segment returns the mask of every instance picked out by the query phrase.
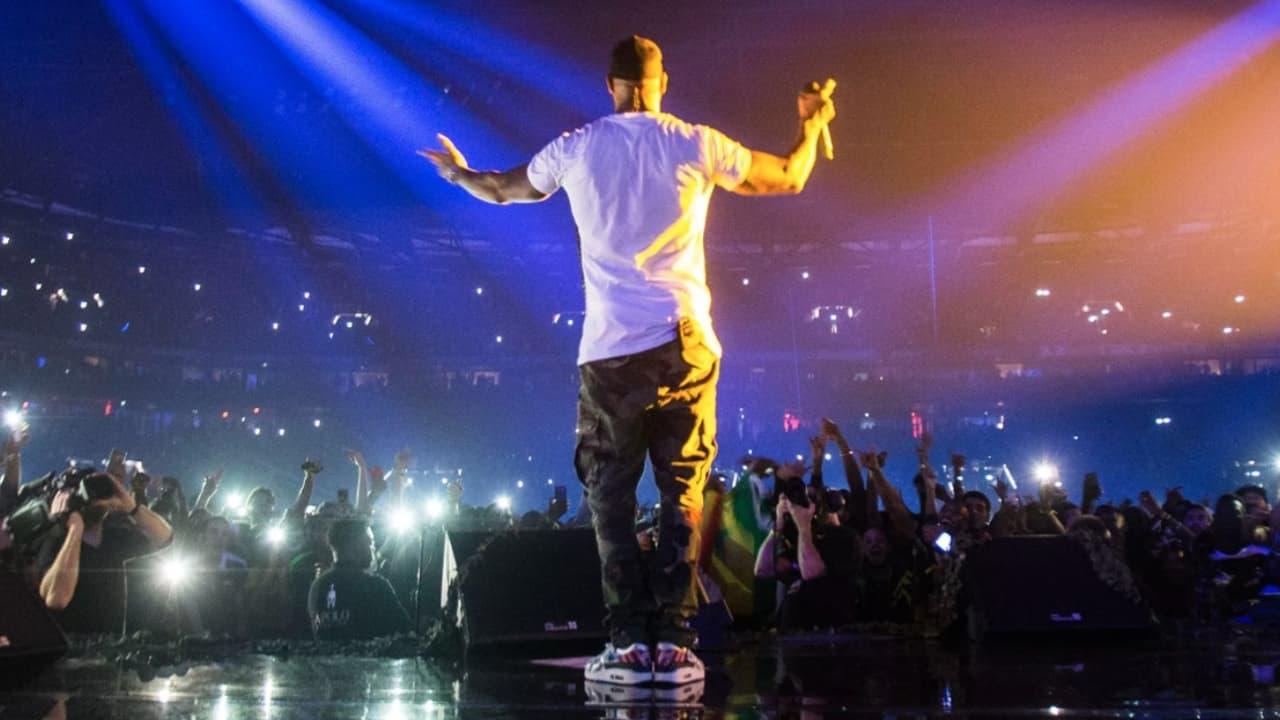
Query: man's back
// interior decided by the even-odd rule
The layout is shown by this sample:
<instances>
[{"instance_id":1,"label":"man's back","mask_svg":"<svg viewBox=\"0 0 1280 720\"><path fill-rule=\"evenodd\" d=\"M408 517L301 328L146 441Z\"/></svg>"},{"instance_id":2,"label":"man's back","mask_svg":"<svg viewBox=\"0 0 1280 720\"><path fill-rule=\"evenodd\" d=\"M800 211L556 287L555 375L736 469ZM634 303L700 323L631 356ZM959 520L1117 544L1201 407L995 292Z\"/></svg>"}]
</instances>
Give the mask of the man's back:
<instances>
[{"instance_id":1,"label":"man's back","mask_svg":"<svg viewBox=\"0 0 1280 720\"><path fill-rule=\"evenodd\" d=\"M706 287L703 236L709 199L716 185L733 188L746 176L752 159L749 151L712 128L687 123L663 112L614 113L555 139L533 158L528 169L530 182L543 193L565 188L580 235L587 311L578 363L641 352L674 339L676 322L682 317L690 317L702 327L715 354L721 351L710 326L710 295Z\"/></svg>"},{"instance_id":2,"label":"man's back","mask_svg":"<svg viewBox=\"0 0 1280 720\"><path fill-rule=\"evenodd\" d=\"M369 571L338 565L323 573L312 583L308 598L308 612L316 638L322 640L339 640L364 639L410 631L411 625L407 614L396 598L393 589L387 580Z\"/></svg>"}]
</instances>

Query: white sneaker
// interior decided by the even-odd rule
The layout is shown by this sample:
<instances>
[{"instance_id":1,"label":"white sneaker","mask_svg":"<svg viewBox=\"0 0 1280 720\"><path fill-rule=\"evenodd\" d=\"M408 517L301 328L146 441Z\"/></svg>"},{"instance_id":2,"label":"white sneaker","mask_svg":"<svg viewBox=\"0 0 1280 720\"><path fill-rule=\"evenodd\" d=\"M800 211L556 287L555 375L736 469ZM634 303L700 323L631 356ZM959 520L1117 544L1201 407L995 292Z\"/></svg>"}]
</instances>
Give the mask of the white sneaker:
<instances>
[{"instance_id":1,"label":"white sneaker","mask_svg":"<svg viewBox=\"0 0 1280 720\"><path fill-rule=\"evenodd\" d=\"M659 643L657 649L657 658L655 659L652 679L656 683L668 685L684 685L705 680L705 665L689 648L667 643Z\"/></svg>"},{"instance_id":2,"label":"white sneaker","mask_svg":"<svg viewBox=\"0 0 1280 720\"><path fill-rule=\"evenodd\" d=\"M589 660L585 667L585 678L590 681L622 685L633 685L648 684L654 680L653 663L648 646L642 643L636 643L621 649L615 648L610 642L601 654Z\"/></svg>"}]
</instances>

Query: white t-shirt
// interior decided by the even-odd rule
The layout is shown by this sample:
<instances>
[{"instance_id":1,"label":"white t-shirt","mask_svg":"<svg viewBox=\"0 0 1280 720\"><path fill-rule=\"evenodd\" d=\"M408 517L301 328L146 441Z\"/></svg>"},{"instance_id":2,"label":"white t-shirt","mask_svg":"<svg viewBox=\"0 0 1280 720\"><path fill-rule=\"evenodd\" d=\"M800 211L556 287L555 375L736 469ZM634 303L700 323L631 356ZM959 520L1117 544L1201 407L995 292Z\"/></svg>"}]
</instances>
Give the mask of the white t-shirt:
<instances>
[{"instance_id":1,"label":"white t-shirt","mask_svg":"<svg viewBox=\"0 0 1280 720\"><path fill-rule=\"evenodd\" d=\"M556 138L534 156L527 170L532 187L549 195L564 186L580 236L585 289L586 311L578 364L641 352L676 339L678 319L686 316L701 326L709 348L719 357L721 348L712 328L703 239L709 200L716 185L732 190L746 178L751 164L751 152L712 127L690 124L665 113L631 112L610 115Z\"/></svg>"}]
</instances>

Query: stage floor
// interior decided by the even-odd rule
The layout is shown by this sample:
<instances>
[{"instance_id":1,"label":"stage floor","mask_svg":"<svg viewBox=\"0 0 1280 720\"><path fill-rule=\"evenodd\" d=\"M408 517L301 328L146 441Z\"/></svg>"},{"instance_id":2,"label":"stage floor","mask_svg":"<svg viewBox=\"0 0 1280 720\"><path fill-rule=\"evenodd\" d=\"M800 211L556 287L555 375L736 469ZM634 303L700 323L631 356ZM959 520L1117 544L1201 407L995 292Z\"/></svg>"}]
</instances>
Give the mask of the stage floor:
<instances>
[{"instance_id":1,"label":"stage floor","mask_svg":"<svg viewBox=\"0 0 1280 720\"><path fill-rule=\"evenodd\" d=\"M580 669L583 658L473 657L457 667L427 659L386 659L362 657L241 655L225 660L175 668L177 674L145 680L121 663L86 657L64 659L21 688L0 692L0 718L219 718L358 718L394 720L405 718L628 718L1023 717L1248 717L1280 717L1280 698L1275 669L1280 660L1280 643L1226 633L1194 639L1159 639L1139 643L1071 644L1044 642L949 649L932 642L873 637L847 638L811 636L746 643L735 653L708 655L709 675L701 698L590 699L585 691Z\"/></svg>"}]
</instances>

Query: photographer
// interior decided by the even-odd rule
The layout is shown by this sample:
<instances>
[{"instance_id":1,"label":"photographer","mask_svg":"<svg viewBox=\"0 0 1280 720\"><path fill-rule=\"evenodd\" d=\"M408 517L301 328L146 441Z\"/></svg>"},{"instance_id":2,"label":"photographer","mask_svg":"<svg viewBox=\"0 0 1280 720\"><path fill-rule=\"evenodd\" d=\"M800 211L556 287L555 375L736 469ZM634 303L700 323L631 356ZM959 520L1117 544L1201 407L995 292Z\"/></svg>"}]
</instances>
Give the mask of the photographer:
<instances>
[{"instance_id":1,"label":"photographer","mask_svg":"<svg viewBox=\"0 0 1280 720\"><path fill-rule=\"evenodd\" d=\"M410 619L398 600L389 582L371 570L375 553L372 533L366 521L353 519L335 522L329 532L329 544L333 554L334 566L317 577L309 589L308 610L316 640L356 640L407 632L411 629Z\"/></svg>"},{"instance_id":2,"label":"photographer","mask_svg":"<svg viewBox=\"0 0 1280 720\"><path fill-rule=\"evenodd\" d=\"M62 519L62 526L46 536L37 553L37 567L40 574L39 593L47 607L57 612L57 619L64 630L75 632L116 632L122 627L124 604L124 561L166 546L172 540L172 529L166 521L136 500L118 477L102 473L86 478L85 483L110 483L114 490L111 496L93 501L80 511L69 511L72 490L59 491L51 504L50 516ZM105 521L112 513L132 521L107 525ZM114 455L111 467L117 467L123 455Z\"/></svg>"},{"instance_id":3,"label":"photographer","mask_svg":"<svg viewBox=\"0 0 1280 720\"><path fill-rule=\"evenodd\" d=\"M760 579L776 578L784 594L779 612L780 629L786 631L818 627L827 628L847 624L851 618L852 604L851 583L855 560L856 540L853 531L840 524L838 516L819 507L822 496L820 487L806 488L803 481L804 466L796 462L777 469L777 500L773 527L757 554L755 574Z\"/></svg>"}]
</instances>

